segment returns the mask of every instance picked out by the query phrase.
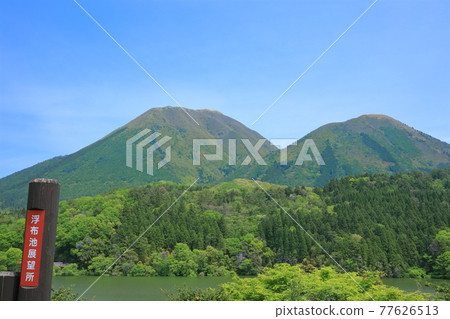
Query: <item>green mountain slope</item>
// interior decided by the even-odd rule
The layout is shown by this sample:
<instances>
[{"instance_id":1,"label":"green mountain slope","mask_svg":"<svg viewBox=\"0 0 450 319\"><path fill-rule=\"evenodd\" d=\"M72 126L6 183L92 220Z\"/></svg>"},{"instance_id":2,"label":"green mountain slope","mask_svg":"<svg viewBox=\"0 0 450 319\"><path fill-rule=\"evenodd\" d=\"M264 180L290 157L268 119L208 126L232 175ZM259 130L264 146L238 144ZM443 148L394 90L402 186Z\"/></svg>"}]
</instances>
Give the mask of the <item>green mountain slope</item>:
<instances>
[{"instance_id":1,"label":"green mountain slope","mask_svg":"<svg viewBox=\"0 0 450 319\"><path fill-rule=\"evenodd\" d=\"M331 179L352 174L375 173L389 174L414 170L429 170L433 168L450 166L450 145L412 128L394 119L384 115L365 115L340 123L331 123L318 128L301 139L294 145L288 146L288 165L280 165L279 154L271 154L267 157L268 167L264 169L256 168L252 173L259 178L266 181L289 185L322 186ZM320 152L326 165L320 166L314 161L306 162L300 166L294 164L306 139L312 139Z\"/></svg>"},{"instance_id":2,"label":"green mountain slope","mask_svg":"<svg viewBox=\"0 0 450 319\"><path fill-rule=\"evenodd\" d=\"M0 207L18 207L25 206L28 182L33 178L40 177L57 179L61 185L61 199L75 198L80 196L95 195L114 188L124 188L132 186L143 185L153 181L165 180L184 183L190 183L200 176L200 183L209 183L221 180L234 169L228 165L228 146L224 145L223 161L202 161L200 166L193 166L192 145L193 138L210 139L235 139L248 138L254 145L262 136L235 120L216 111L204 110L188 110L199 125L189 118L181 108L173 107L151 109L137 118L98 141L70 155L54 158L0 179ZM171 161L159 170L155 168L153 176L145 173L146 164L144 160L144 172L136 171L134 159L132 168L126 166L126 141L144 129L148 129L162 134L157 140L165 136L171 136L171 140L162 146L162 150L171 145ZM237 143L237 161L242 162L242 157L247 156L243 145ZM266 143L261 149L261 154L267 154L277 148ZM155 153L155 164L164 158L165 153L158 149ZM214 153L214 147L207 146L203 153ZM149 133L136 142L142 141ZM134 150L133 157L137 156Z\"/></svg>"},{"instance_id":3,"label":"green mountain slope","mask_svg":"<svg viewBox=\"0 0 450 319\"><path fill-rule=\"evenodd\" d=\"M200 177L199 184L212 184L239 178L255 178L273 183L287 185L322 186L332 179L352 174L375 173L389 174L414 170L429 170L433 168L450 166L450 145L414 129L385 115L366 115L340 123L327 124L310 133L298 141L297 146L288 146L288 165L280 165L280 151L268 142L264 143L259 152L268 165L257 165L254 159L245 167L242 163L249 153L240 139L249 139L253 146L262 136L235 120L216 111L204 110L188 110L200 125L191 120L181 108L173 107L152 109L93 144L88 146L73 154L52 159L15 173L0 180L0 207L20 207L25 205L27 185L32 178L41 177L58 179L61 184L61 199L66 199L98 194L111 189L142 185L155 181L165 180L180 183L190 183ZM145 160L143 172L137 171L133 159L133 168L126 167L126 141L146 128L162 134L157 141L168 135L172 139L155 152L155 165L154 175L145 174ZM193 139L223 139L223 159L218 161L206 161L202 155L200 166L193 166ZM294 164L306 139L313 139L326 164L320 167L315 161L305 162L300 166ZM236 139L236 165L229 165L229 139ZM164 158L167 145L171 147L171 161L160 169L156 169L156 164ZM201 154L213 154L216 149L211 146L204 146ZM136 141L135 145L147 137L149 133Z\"/></svg>"}]
</instances>

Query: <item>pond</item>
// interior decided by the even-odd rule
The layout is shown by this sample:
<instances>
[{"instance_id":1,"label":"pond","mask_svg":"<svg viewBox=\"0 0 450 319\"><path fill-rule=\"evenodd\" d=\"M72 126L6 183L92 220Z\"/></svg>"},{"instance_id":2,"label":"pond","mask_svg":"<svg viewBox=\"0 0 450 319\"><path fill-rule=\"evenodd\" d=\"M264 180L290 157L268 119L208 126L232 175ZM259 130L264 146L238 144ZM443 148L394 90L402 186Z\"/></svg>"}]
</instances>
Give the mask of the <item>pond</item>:
<instances>
[{"instance_id":1,"label":"pond","mask_svg":"<svg viewBox=\"0 0 450 319\"><path fill-rule=\"evenodd\" d=\"M418 291L426 293L433 293L435 292L434 288L426 285L426 281L430 283L435 284L443 283L448 281L441 279L421 279L399 278L383 278L382 280L385 285L390 286L396 287L407 292L411 292Z\"/></svg>"},{"instance_id":2,"label":"pond","mask_svg":"<svg viewBox=\"0 0 450 319\"><path fill-rule=\"evenodd\" d=\"M229 277L198 277L194 278L178 277L108 277L104 276L83 296L88 300L107 300L111 301L122 300L168 300L164 291L174 291L178 288L186 287L197 288L206 288L210 287L215 288L224 283L232 279ZM73 292L80 294L86 290L98 277L83 276L73 277L58 277L53 277L53 289L63 288L71 288ZM384 278L383 283L389 286L393 286L408 292L418 291L417 290L427 293L434 293L434 288L425 285L425 281L421 280L400 278ZM433 283L443 282L446 280L427 280Z\"/></svg>"},{"instance_id":3,"label":"pond","mask_svg":"<svg viewBox=\"0 0 450 319\"><path fill-rule=\"evenodd\" d=\"M178 277L109 277L103 276L83 297L87 300L115 301L118 300L128 301L151 300L168 300L163 290L173 292L178 288L186 287L197 288L215 288L224 283L231 280L231 277L198 277L194 278ZM84 276L68 277L58 276L53 278L53 289L66 288L71 288L73 292L80 294L86 290L97 278L93 276Z\"/></svg>"}]
</instances>

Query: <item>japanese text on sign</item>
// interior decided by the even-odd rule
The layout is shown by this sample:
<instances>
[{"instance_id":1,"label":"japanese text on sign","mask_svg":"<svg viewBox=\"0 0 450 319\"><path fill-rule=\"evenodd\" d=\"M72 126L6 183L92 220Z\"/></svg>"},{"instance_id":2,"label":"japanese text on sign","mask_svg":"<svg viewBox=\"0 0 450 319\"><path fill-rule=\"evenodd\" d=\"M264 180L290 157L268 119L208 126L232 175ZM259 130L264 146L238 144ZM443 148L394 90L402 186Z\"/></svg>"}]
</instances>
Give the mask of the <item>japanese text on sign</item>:
<instances>
[{"instance_id":1,"label":"japanese text on sign","mask_svg":"<svg viewBox=\"0 0 450 319\"><path fill-rule=\"evenodd\" d=\"M39 272L41 256L42 243L44 228L45 210L28 210L26 218L25 237L22 261L22 266L20 286L25 287L37 287L39 283Z\"/></svg>"}]
</instances>

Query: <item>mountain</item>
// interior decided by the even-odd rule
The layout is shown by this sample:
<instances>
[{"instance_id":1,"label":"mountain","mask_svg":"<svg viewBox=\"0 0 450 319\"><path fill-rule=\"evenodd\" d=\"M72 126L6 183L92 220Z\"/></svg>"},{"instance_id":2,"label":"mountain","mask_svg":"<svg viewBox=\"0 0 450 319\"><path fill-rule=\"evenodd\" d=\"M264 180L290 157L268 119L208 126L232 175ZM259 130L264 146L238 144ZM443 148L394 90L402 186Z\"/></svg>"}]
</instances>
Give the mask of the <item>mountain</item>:
<instances>
[{"instance_id":1,"label":"mountain","mask_svg":"<svg viewBox=\"0 0 450 319\"><path fill-rule=\"evenodd\" d=\"M96 142L71 155L54 158L0 179L0 207L21 207L25 205L28 181L37 177L58 179L61 185L61 199L65 199L96 195L112 189L142 185L155 181L165 180L180 183L190 183L199 178L198 184L211 184L241 178L253 178L273 183L287 185L321 186L327 183L330 179L352 174L375 173L390 174L415 170L429 170L433 168L450 166L450 145L421 132L385 115L366 115L340 123L330 123L313 131L287 148L288 160L287 165L280 165L280 150L266 141L258 151L267 165L258 165L253 158L248 165L242 165L249 153L241 139L248 139L253 146L264 137L239 122L216 111L206 110L187 110L200 125L189 118L181 108L176 107L153 108L135 119ZM133 167L126 167L126 141L145 129L150 129L148 133L137 140L134 146L156 131L162 134L155 140L160 141L166 136L172 138L155 152L155 163L159 163L166 155L165 150L167 146L171 146L171 161L159 169L155 167L153 175L145 174L145 162L142 172L138 171L135 164L136 150L133 150ZM208 161L202 156L200 165L193 165L193 139L224 139L222 160ZM319 166L315 161L307 161L300 165L294 164L305 142L308 138L313 140L326 165ZM229 139L236 139L236 165L229 165ZM216 148L212 146L203 146L201 154L213 154Z\"/></svg>"},{"instance_id":2,"label":"mountain","mask_svg":"<svg viewBox=\"0 0 450 319\"><path fill-rule=\"evenodd\" d=\"M313 131L297 141L297 145L288 146L288 165L280 165L280 159L278 154L271 154L267 157L268 167L263 170L256 168L254 174L259 176L261 180L289 185L324 186L330 179L349 175L369 173L376 173L389 174L414 170L423 170L427 171L436 168L450 166L450 145L404 124L388 116L372 114L363 116L340 123L333 123L327 124ZM310 162L305 162L300 166L294 164L306 139L312 139L320 152L326 165L320 166L314 161Z\"/></svg>"},{"instance_id":3,"label":"mountain","mask_svg":"<svg viewBox=\"0 0 450 319\"><path fill-rule=\"evenodd\" d=\"M70 155L54 158L15 173L0 179L0 207L20 207L25 205L26 201L28 182L32 179L37 177L57 179L61 185L61 199L76 198L82 196L96 195L111 189L143 185L154 181L165 180L181 183L191 183L199 176L201 183L212 183L221 180L235 168L228 165L228 146L225 142L223 149L223 161L205 161L203 157L200 166L194 166L192 152L193 139L248 139L254 144L264 137L239 122L216 111L206 110L188 110L189 114L197 121L199 126L179 107L152 108L127 124L119 128L98 141ZM134 159L132 168L126 166L126 141L145 129L161 133L158 142L164 136L172 137L169 144L171 148L171 161L160 169L155 169L153 177L146 173L144 160L143 172L137 171ZM236 156L239 163L247 156L243 144L237 142ZM260 149L261 155L266 155L270 152L276 150L276 146L266 143ZM164 158L165 143L160 149L155 151L155 164ZM206 153L214 153L215 149L211 146L207 146L201 152ZM151 133L149 133L135 142L141 141ZM134 158L137 152L133 149Z\"/></svg>"}]
</instances>

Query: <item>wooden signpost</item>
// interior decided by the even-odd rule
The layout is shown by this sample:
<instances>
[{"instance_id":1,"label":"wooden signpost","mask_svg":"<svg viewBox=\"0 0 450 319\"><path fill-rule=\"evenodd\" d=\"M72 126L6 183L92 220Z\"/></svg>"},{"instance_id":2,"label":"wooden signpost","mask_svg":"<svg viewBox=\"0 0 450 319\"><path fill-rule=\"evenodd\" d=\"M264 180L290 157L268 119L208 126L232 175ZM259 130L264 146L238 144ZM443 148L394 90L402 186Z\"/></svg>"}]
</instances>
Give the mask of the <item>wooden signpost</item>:
<instances>
[{"instance_id":1,"label":"wooden signpost","mask_svg":"<svg viewBox=\"0 0 450 319\"><path fill-rule=\"evenodd\" d=\"M27 212L25 230L24 247L23 252L21 274L20 287L39 287L40 267L42 247L42 242L44 230L45 214L45 210L28 210Z\"/></svg>"},{"instance_id":2,"label":"wooden signpost","mask_svg":"<svg viewBox=\"0 0 450 319\"><path fill-rule=\"evenodd\" d=\"M60 185L56 180L48 179L34 179L29 183L29 187L24 245L22 261L22 268L20 280L20 286L18 290L18 300L23 301L50 301L56 234L56 229L58 213L59 195Z\"/></svg>"}]
</instances>

